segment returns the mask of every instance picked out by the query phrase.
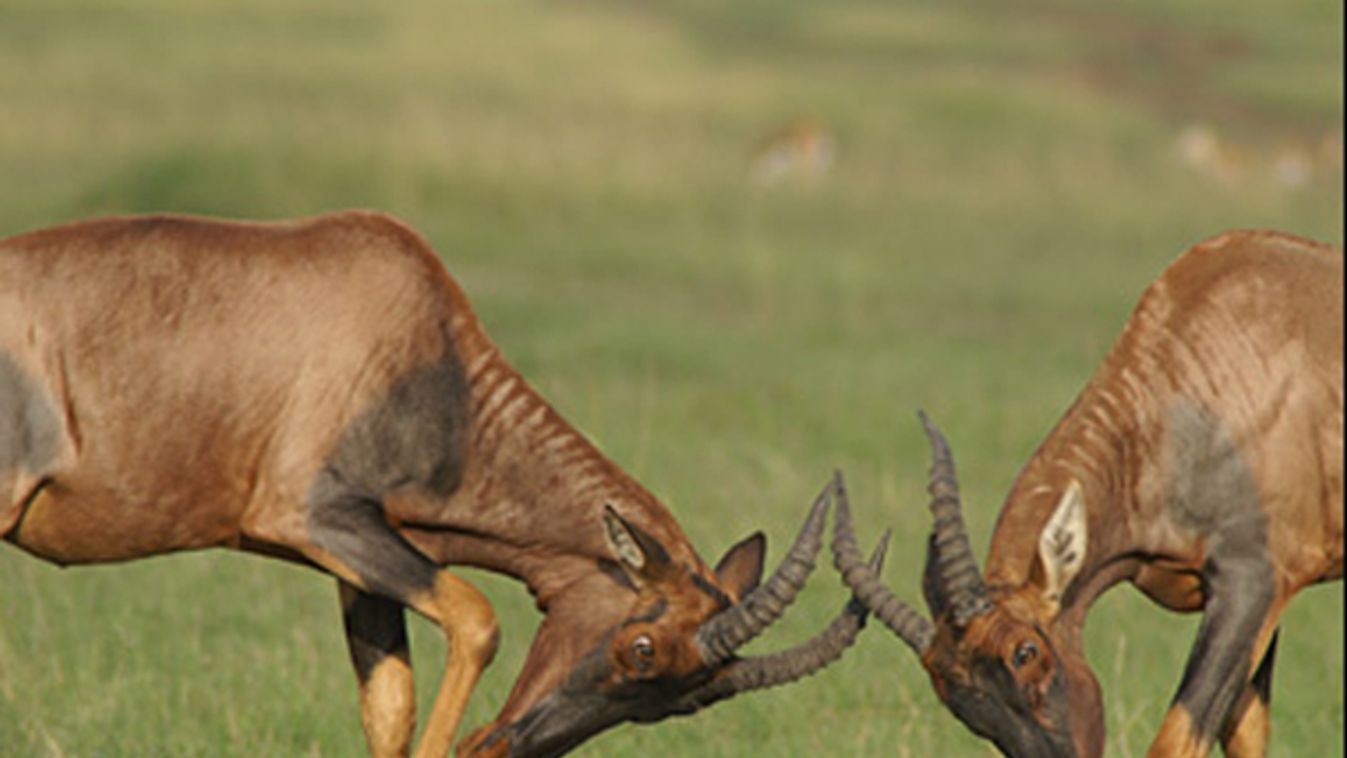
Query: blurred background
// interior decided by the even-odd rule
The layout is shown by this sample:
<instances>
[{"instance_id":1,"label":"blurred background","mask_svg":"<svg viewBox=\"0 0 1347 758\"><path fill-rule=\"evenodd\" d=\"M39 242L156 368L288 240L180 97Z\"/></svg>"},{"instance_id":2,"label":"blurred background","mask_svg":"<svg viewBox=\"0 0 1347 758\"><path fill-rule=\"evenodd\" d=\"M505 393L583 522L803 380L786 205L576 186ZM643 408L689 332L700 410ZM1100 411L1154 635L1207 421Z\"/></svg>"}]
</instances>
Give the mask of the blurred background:
<instances>
[{"instance_id":1,"label":"blurred background","mask_svg":"<svg viewBox=\"0 0 1347 758\"><path fill-rule=\"evenodd\" d=\"M1073 3L1066 0L834 0L460 2L456 0L5 0L0 3L0 236L98 214L168 211L269 219L357 206L392 211L428 236L506 354L556 407L665 501L708 561L753 528L767 531L773 564L832 469L844 469L863 533L896 528L886 578L914 601L924 552L926 451L914 410L925 407L943 427L960 462L968 522L980 556L1009 482L1109 349L1143 287L1190 244L1233 227L1271 227L1343 244L1343 4L1318 0ZM332 582L304 569L220 551L65 571L0 548L0 754L26 756L363 755L364 745ZM579 754L899 756L992 754L941 708L915 658L883 629L867 632L846 659L810 680L654 726L623 726L584 744ZM1126 587L1100 600L1086 628L1089 656L1105 688L1111 756L1142 756L1176 687L1199 619L1166 614ZM1285 618L1274 686L1272 755L1342 755L1342 583L1305 591ZM539 617L519 584L471 571L502 615L503 649L470 705L466 728L488 721L504 701ZM755 650L792 644L820 626L846 598L835 572L823 565L795 610ZM440 634L417 618L412 631L423 715L445 656Z\"/></svg>"}]
</instances>

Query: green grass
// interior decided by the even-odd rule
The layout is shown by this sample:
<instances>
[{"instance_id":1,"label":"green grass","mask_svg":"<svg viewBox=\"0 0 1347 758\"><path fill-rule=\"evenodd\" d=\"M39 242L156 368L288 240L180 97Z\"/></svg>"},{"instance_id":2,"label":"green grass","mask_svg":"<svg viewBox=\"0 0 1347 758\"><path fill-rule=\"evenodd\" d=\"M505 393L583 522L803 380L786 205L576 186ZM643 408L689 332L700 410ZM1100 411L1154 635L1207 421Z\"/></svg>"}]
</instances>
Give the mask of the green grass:
<instances>
[{"instance_id":1,"label":"green grass","mask_svg":"<svg viewBox=\"0 0 1347 758\"><path fill-rule=\"evenodd\" d=\"M96 214L163 210L272 218L361 205L395 212L429 235L503 349L557 407L666 501L708 561L755 527L768 531L773 561L832 468L845 469L864 533L897 528L886 576L915 600L926 526L921 487L927 459L913 411L925 407L942 423L959 457L974 543L980 555L1008 483L1111 345L1142 287L1182 248L1229 227L1277 227L1342 244L1342 160L1320 159L1302 188L1270 181L1268 164L1287 147L1315 150L1325 132L1342 131L1342 4L1130 0L1089 7L1060 0L911 2L408 2L379 5L351 0L9 0L0 10L0 235ZM313 573L252 557L214 552L63 571L6 548L0 551L0 755L361 755L363 745L332 583ZM616 729L584 745L583 755L989 755L938 703L916 661L891 635L873 630L836 666L801 684L728 702L690 719ZM1107 696L1110 756L1142 755L1176 686L1198 618L1167 615L1127 588L1107 594L1090 616L1086 642ZM1286 615L1273 693L1273 756L1343 755L1342 584L1308 590ZM763 187L748 181L750 149L763 134L799 115L827 124L837 140L837 164L827 176ZM472 572L497 605L504 629L502 652L470 704L469 725L486 722L504 700L538 618L518 584ZM1245 156L1239 180L1224 183L1179 161L1174 141L1191 124L1207 124ZM822 569L795 611L756 650L792 643L819 626L846 596L834 574ZM412 627L423 709L445 655L436 631L418 620Z\"/></svg>"}]
</instances>

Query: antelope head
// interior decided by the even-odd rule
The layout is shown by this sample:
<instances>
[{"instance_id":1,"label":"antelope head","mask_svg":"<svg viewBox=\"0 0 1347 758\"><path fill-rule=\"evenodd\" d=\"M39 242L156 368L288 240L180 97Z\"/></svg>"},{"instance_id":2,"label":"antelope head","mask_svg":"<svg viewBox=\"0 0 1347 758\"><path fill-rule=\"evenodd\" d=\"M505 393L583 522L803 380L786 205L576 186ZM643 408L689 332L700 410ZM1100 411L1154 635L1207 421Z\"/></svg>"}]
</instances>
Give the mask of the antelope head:
<instances>
[{"instance_id":1,"label":"antelope head","mask_svg":"<svg viewBox=\"0 0 1347 758\"><path fill-rule=\"evenodd\" d=\"M863 627L868 611L854 596L829 627L813 638L788 650L761 656L740 656L735 652L780 617L803 586L814 566L832 497L843 488L838 475L820 493L794 543L773 574L760 584L766 540L760 531L731 547L712 571L676 561L655 537L633 524L609 505L602 518L615 576L598 580L626 584L633 593L631 601L623 601L614 622L610 611L592 602L597 593L574 593L575 607L550 608L513 693L497 720L473 733L460 745L459 754L518 757L560 755L596 733L625 721L646 723L693 712L718 701L745 692L785 684L818 671L841 656ZM881 567L887 535L867 565L875 572Z\"/></svg>"},{"instance_id":2,"label":"antelope head","mask_svg":"<svg viewBox=\"0 0 1347 758\"><path fill-rule=\"evenodd\" d=\"M1103 729L1099 687L1076 644L1062 644L1055 624L1063 591L1081 567L1085 543L1085 514L1078 485L1069 487L1042 536L1031 580L1022 587L988 587L973 556L961 512L956 474L950 449L938 429L921 413L933 457L929 489L934 526L929 538L922 588L931 617L930 621L895 595L862 560L857 549L845 492L839 492L833 548L836 566L857 597L919 656L941 701L973 732L993 742L1005 755L1063 758L1101 754Z\"/></svg>"}]
</instances>

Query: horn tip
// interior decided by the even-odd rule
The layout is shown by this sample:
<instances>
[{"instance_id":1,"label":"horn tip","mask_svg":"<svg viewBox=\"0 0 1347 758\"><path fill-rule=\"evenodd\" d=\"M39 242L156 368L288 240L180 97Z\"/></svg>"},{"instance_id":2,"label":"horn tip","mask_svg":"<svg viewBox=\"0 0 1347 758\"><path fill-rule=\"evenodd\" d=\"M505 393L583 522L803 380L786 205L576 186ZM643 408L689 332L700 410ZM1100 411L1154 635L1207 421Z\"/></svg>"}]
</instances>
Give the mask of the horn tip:
<instances>
[{"instance_id":1,"label":"horn tip","mask_svg":"<svg viewBox=\"0 0 1347 758\"><path fill-rule=\"evenodd\" d=\"M813 502L806 518L806 527L823 518L831 505L835 488L834 482L831 478L818 493Z\"/></svg>"},{"instance_id":2,"label":"horn tip","mask_svg":"<svg viewBox=\"0 0 1347 758\"><path fill-rule=\"evenodd\" d=\"M892 529L886 529L871 555L869 562L869 566L874 573L878 575L882 569L892 533Z\"/></svg>"},{"instance_id":3,"label":"horn tip","mask_svg":"<svg viewBox=\"0 0 1347 758\"><path fill-rule=\"evenodd\" d=\"M819 494L816 498L811 507L807 520L811 522L825 514L831 505L833 498L833 488L830 482Z\"/></svg>"},{"instance_id":4,"label":"horn tip","mask_svg":"<svg viewBox=\"0 0 1347 758\"><path fill-rule=\"evenodd\" d=\"M924 430L929 437L936 438L943 438L943 435L935 423L924 409L918 411L918 418Z\"/></svg>"},{"instance_id":5,"label":"horn tip","mask_svg":"<svg viewBox=\"0 0 1347 758\"><path fill-rule=\"evenodd\" d=\"M836 493L836 509L834 512L834 519L850 523L850 514L849 501L846 491L839 481Z\"/></svg>"}]
</instances>

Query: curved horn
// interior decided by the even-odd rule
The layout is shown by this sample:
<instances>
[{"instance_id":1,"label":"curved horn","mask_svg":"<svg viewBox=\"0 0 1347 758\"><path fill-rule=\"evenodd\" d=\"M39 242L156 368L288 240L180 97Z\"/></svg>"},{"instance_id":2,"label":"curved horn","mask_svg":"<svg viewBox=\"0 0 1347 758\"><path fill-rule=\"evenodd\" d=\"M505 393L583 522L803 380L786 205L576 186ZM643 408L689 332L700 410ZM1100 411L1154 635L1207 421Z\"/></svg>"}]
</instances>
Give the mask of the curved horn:
<instances>
[{"instance_id":1,"label":"curved horn","mask_svg":"<svg viewBox=\"0 0 1347 758\"><path fill-rule=\"evenodd\" d=\"M972 552L961 510L955 466L948 444L939 430L922 411L918 415L930 443L932 460L928 490L931 496L930 507L934 522L928 545L928 556L923 584L928 604L934 614L939 615L946 608L952 608L955 626L963 627L970 619L991 609L985 585Z\"/></svg>"},{"instance_id":2,"label":"curved horn","mask_svg":"<svg viewBox=\"0 0 1347 758\"><path fill-rule=\"evenodd\" d=\"M862 561L852 525L848 499L839 479L838 503L835 515L834 536L831 544L835 566L842 574L844 581L861 601L872 610L877 618L894 632L920 656L925 652L933 636L932 624L916 610L897 597L879 578L879 569Z\"/></svg>"},{"instance_id":3,"label":"curved horn","mask_svg":"<svg viewBox=\"0 0 1347 758\"><path fill-rule=\"evenodd\" d=\"M788 684L815 673L839 659L854 642L865 625L869 610L859 598L854 595L824 631L805 642L783 651L767 655L746 657L734 661L712 680L684 697L677 708L679 712L689 713L719 701L745 692ZM886 531L872 554L867 568L877 574L882 568L890 535Z\"/></svg>"},{"instance_id":4,"label":"curved horn","mask_svg":"<svg viewBox=\"0 0 1347 758\"><path fill-rule=\"evenodd\" d=\"M706 666L714 667L731 658L737 649L755 637L781 616L785 609L792 603L814 567L814 560L822 543L822 532L836 482L836 476L818 495L802 528L790 550L768 580L751 591L738 603L709 618L698 631L696 638Z\"/></svg>"}]
</instances>

